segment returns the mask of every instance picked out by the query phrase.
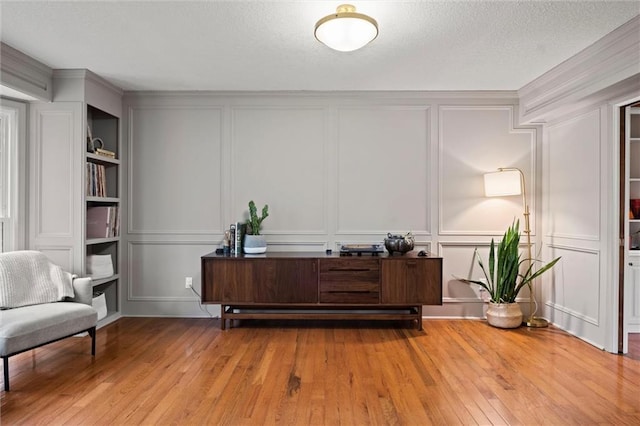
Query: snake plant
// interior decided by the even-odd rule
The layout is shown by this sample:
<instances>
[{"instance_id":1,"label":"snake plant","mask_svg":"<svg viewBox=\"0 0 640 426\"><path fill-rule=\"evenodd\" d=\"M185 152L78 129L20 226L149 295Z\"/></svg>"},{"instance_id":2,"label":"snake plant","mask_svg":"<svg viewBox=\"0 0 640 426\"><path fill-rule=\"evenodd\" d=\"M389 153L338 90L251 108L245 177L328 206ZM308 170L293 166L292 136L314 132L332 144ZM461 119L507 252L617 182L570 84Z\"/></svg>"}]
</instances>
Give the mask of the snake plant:
<instances>
[{"instance_id":1,"label":"snake plant","mask_svg":"<svg viewBox=\"0 0 640 426\"><path fill-rule=\"evenodd\" d=\"M554 266L561 259L559 257L546 264L539 269L534 271L534 264L539 261L535 259L522 259L519 250L520 235L519 228L519 221L515 221L506 231L500 243L496 246L495 241L491 239L488 265L488 269L476 248L474 252L474 256L483 272L486 282L478 280L462 279L458 280L470 284L476 284L486 289L490 296L491 301L495 303L513 303L521 289L527 285L531 285L532 281ZM519 273L523 262L528 264L524 273Z\"/></svg>"}]
</instances>

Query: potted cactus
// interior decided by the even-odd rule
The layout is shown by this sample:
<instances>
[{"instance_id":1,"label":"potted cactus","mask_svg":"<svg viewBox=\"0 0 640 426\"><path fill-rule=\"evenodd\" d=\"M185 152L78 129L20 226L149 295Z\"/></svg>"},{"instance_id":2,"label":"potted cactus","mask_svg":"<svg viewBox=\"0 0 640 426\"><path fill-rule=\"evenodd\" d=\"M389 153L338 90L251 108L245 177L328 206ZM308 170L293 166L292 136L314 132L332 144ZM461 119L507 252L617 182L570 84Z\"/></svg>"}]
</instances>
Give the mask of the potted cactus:
<instances>
[{"instance_id":1,"label":"potted cactus","mask_svg":"<svg viewBox=\"0 0 640 426\"><path fill-rule=\"evenodd\" d=\"M257 208L255 203L252 199L249 203L249 218L246 223L246 233L244 241L244 252L248 254L258 254L265 253L267 248L266 241L262 235L260 235L260 230L263 220L269 216L268 211L268 205L266 205L262 208L261 215L258 217Z\"/></svg>"}]
</instances>

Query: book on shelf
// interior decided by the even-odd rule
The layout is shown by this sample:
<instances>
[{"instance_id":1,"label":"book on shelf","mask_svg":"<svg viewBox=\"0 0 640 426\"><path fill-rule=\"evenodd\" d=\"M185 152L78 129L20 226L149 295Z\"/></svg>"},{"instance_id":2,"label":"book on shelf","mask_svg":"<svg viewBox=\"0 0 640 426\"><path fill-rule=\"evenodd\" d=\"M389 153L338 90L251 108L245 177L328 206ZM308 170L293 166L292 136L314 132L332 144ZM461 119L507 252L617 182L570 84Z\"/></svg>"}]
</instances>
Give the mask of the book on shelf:
<instances>
[{"instance_id":1,"label":"book on shelf","mask_svg":"<svg viewBox=\"0 0 640 426\"><path fill-rule=\"evenodd\" d=\"M230 240L230 252L231 256L236 254L235 248L236 249L235 245L236 235L236 224L232 223L229 228Z\"/></svg>"},{"instance_id":2,"label":"book on shelf","mask_svg":"<svg viewBox=\"0 0 640 426\"><path fill-rule=\"evenodd\" d=\"M96 206L92 207L88 207L86 213L86 239L106 238L110 238L119 236L119 227L120 225L119 210L118 206Z\"/></svg>"},{"instance_id":3,"label":"book on shelf","mask_svg":"<svg viewBox=\"0 0 640 426\"><path fill-rule=\"evenodd\" d=\"M246 233L246 223L242 222L235 222L230 225L229 229L229 233L230 241L229 240L230 248L230 255L239 255L243 253L243 243L244 237Z\"/></svg>"},{"instance_id":4,"label":"book on shelf","mask_svg":"<svg viewBox=\"0 0 640 426\"><path fill-rule=\"evenodd\" d=\"M246 233L246 224L241 222L235 222L235 229L236 229L234 242L235 254L242 254L243 250L243 244L244 236Z\"/></svg>"},{"instance_id":5,"label":"book on shelf","mask_svg":"<svg viewBox=\"0 0 640 426\"><path fill-rule=\"evenodd\" d=\"M87 162L86 165L86 196L106 197L107 192L106 185L106 169L104 165Z\"/></svg>"}]
</instances>

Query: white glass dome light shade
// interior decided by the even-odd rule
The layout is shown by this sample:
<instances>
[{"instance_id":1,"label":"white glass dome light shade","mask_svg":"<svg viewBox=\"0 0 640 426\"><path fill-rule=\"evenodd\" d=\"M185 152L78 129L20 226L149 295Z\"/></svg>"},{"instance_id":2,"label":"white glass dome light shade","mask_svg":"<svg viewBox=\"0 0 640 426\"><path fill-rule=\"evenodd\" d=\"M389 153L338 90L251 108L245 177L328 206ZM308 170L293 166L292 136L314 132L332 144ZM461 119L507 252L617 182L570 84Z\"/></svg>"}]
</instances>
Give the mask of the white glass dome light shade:
<instances>
[{"instance_id":1,"label":"white glass dome light shade","mask_svg":"<svg viewBox=\"0 0 640 426\"><path fill-rule=\"evenodd\" d=\"M332 49L344 52L353 51L363 47L377 37L378 33L378 26L376 20L366 15L355 12L355 6L344 4L337 7L335 14L329 15L319 20L316 24L314 34L318 40Z\"/></svg>"}]
</instances>

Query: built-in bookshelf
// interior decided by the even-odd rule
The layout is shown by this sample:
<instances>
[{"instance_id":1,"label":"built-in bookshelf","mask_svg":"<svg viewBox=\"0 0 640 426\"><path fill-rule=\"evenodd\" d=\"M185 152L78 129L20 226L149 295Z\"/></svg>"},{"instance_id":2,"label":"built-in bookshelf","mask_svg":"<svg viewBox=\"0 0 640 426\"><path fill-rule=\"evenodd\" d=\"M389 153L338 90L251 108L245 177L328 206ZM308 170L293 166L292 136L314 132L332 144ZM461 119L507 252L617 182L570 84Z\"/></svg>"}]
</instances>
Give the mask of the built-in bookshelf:
<instances>
[{"instance_id":1,"label":"built-in bookshelf","mask_svg":"<svg viewBox=\"0 0 640 426\"><path fill-rule=\"evenodd\" d=\"M630 249L637 253L635 250L640 251L640 108L630 108L629 121L628 169L628 191L629 213L629 243Z\"/></svg>"},{"instance_id":2,"label":"built-in bookshelf","mask_svg":"<svg viewBox=\"0 0 640 426\"><path fill-rule=\"evenodd\" d=\"M93 278L94 293L104 295L107 307L107 317L99 321L104 325L119 316L120 244L121 177L119 151L119 118L87 104L86 150L85 157L85 230L85 273ZM91 257L99 257L102 264L107 259L111 260L112 270L108 276L91 269Z\"/></svg>"}]
</instances>

